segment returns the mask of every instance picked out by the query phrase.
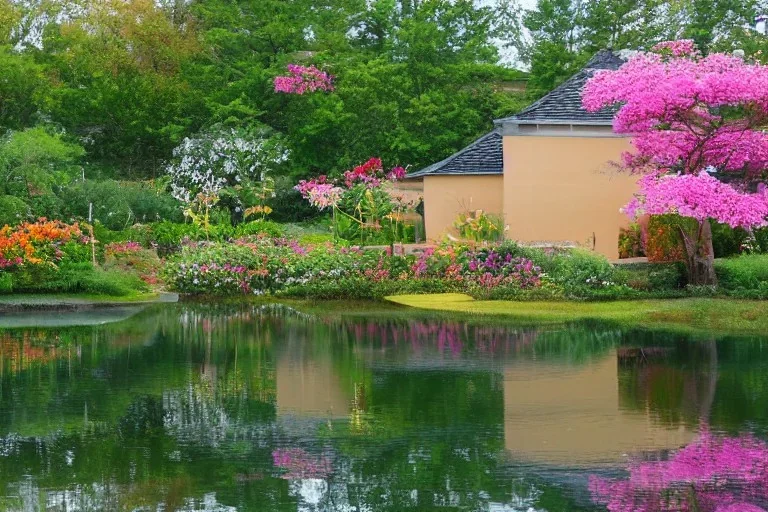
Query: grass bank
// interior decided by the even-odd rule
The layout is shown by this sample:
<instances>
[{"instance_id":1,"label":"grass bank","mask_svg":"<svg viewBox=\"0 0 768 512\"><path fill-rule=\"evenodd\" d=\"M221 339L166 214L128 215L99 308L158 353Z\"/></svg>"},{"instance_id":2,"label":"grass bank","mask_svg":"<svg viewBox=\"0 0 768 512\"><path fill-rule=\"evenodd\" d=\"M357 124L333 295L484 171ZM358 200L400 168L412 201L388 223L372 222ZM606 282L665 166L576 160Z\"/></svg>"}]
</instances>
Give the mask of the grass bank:
<instances>
[{"instance_id":1,"label":"grass bank","mask_svg":"<svg viewBox=\"0 0 768 512\"><path fill-rule=\"evenodd\" d=\"M464 294L434 294L430 295L403 295L386 297L390 302L419 309L467 314L502 316L514 320L544 324L552 324L588 320L601 320L639 327L662 328L694 332L736 333L741 334L768 334L768 301L756 301L710 298L598 302L529 302L476 300Z\"/></svg>"},{"instance_id":2,"label":"grass bank","mask_svg":"<svg viewBox=\"0 0 768 512\"><path fill-rule=\"evenodd\" d=\"M45 310L60 310L65 311L113 307L136 304L147 304L159 302L176 302L178 298L177 294L136 292L129 295L121 296L114 296L95 294L22 294L0 295L0 313L9 312Z\"/></svg>"}]
</instances>

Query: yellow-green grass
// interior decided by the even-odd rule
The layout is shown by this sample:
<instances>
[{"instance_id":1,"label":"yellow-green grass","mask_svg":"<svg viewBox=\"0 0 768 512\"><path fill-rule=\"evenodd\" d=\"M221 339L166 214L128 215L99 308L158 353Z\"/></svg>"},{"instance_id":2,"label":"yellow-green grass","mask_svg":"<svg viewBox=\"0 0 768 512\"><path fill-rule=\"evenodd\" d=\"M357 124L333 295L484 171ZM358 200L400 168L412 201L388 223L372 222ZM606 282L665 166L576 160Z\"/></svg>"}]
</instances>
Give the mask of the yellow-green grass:
<instances>
[{"instance_id":1,"label":"yellow-green grass","mask_svg":"<svg viewBox=\"0 0 768 512\"><path fill-rule=\"evenodd\" d=\"M387 297L390 302L419 309L477 315L503 316L515 320L548 324L588 320L600 320L651 328L657 327L694 332L756 334L768 334L768 301L754 301L712 298L598 302L528 302L475 300L464 294L436 294L432 295L407 295Z\"/></svg>"}]
</instances>

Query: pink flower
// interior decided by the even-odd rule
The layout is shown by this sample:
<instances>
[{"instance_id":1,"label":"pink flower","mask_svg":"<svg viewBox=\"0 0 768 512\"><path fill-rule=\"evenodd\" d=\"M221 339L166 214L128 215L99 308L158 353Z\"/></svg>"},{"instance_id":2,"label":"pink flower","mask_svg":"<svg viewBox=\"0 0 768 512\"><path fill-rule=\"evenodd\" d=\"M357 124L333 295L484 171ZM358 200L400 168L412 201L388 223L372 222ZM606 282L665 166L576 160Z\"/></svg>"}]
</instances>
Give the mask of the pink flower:
<instances>
[{"instance_id":1,"label":"pink flower","mask_svg":"<svg viewBox=\"0 0 768 512\"><path fill-rule=\"evenodd\" d=\"M282 93L302 95L308 92L325 91L334 91L333 81L334 77L318 69L314 66L305 66L290 64L287 67L289 75L285 76L277 76L274 80L274 88L275 92Z\"/></svg>"},{"instance_id":2,"label":"pink flower","mask_svg":"<svg viewBox=\"0 0 768 512\"><path fill-rule=\"evenodd\" d=\"M751 228L765 225L768 217L768 197L764 192L753 194L741 192L711 176L705 172L695 175L667 175L649 174L638 181L640 191L625 208L625 212L634 219L642 214L659 214L674 213L702 221L710 219L736 227Z\"/></svg>"}]
</instances>

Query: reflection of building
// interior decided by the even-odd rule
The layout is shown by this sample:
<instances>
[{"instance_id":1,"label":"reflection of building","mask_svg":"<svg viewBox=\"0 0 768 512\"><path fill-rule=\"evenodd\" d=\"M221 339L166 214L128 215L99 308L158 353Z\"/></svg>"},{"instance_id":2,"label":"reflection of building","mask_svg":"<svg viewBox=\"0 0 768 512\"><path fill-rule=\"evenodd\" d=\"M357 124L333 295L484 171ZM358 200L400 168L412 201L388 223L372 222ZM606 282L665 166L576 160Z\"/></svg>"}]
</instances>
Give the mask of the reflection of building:
<instances>
[{"instance_id":1,"label":"reflection of building","mask_svg":"<svg viewBox=\"0 0 768 512\"><path fill-rule=\"evenodd\" d=\"M591 365L577 367L567 366L555 370L546 362L512 362L506 367L504 375L504 414L505 448L514 456L542 463L573 465L618 461L628 454L646 451L677 448L693 440L694 432L685 427L666 427L654 420L652 415L643 411L633 411L620 407L617 358L614 351L608 357Z\"/></svg>"},{"instance_id":2,"label":"reflection of building","mask_svg":"<svg viewBox=\"0 0 768 512\"><path fill-rule=\"evenodd\" d=\"M331 355L326 355L305 358L285 350L278 360L276 369L277 403L278 414L331 418L347 417L350 412L350 406L352 399L352 392L345 393L340 381L332 365Z\"/></svg>"}]
</instances>

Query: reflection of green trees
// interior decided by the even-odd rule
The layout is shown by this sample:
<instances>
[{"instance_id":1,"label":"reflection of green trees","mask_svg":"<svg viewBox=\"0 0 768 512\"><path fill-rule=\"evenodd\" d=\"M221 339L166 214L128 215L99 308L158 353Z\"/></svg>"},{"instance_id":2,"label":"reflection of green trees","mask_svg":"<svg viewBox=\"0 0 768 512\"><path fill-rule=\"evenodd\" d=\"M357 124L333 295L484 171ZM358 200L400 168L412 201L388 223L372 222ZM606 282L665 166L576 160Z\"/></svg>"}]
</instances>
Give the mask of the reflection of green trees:
<instances>
[{"instance_id":1,"label":"reflection of green trees","mask_svg":"<svg viewBox=\"0 0 768 512\"><path fill-rule=\"evenodd\" d=\"M656 347L656 352L646 350L647 357L643 359L638 357L620 366L619 375L620 402L623 407L652 412L658 420L666 424L696 426L700 421L709 419L711 429L735 432L754 427L768 429L768 339L728 339L708 341L693 340L677 335L635 332L632 337L635 346Z\"/></svg>"},{"instance_id":2,"label":"reflection of green trees","mask_svg":"<svg viewBox=\"0 0 768 512\"><path fill-rule=\"evenodd\" d=\"M509 469L504 459L503 366L509 360L534 359L558 365L588 364L637 339L612 329L586 324L542 331L477 320L463 322L430 316L312 317L280 308L255 305L201 304L157 307L116 325L50 330L37 337L36 346L64 339L54 357L43 357L20 366L6 366L0 377L0 490L32 476L39 488L70 489L78 483L85 488L96 482L110 482L113 497L126 508L165 501L171 507L188 497L215 491L220 502L246 510L296 510L297 483L275 478L272 450L299 445L333 455L333 471L325 498L326 509L340 500L378 510L425 510L440 506L474 510L524 497L531 506L552 511L577 510L571 497L559 487L530 476L529 469ZM352 415L339 421L321 418L296 426L276 417L276 372L278 360L286 355L310 365L327 362L352 403ZM6 331L0 335L19 341L29 337L29 331ZM679 399L663 406L673 411Z\"/></svg>"}]
</instances>

